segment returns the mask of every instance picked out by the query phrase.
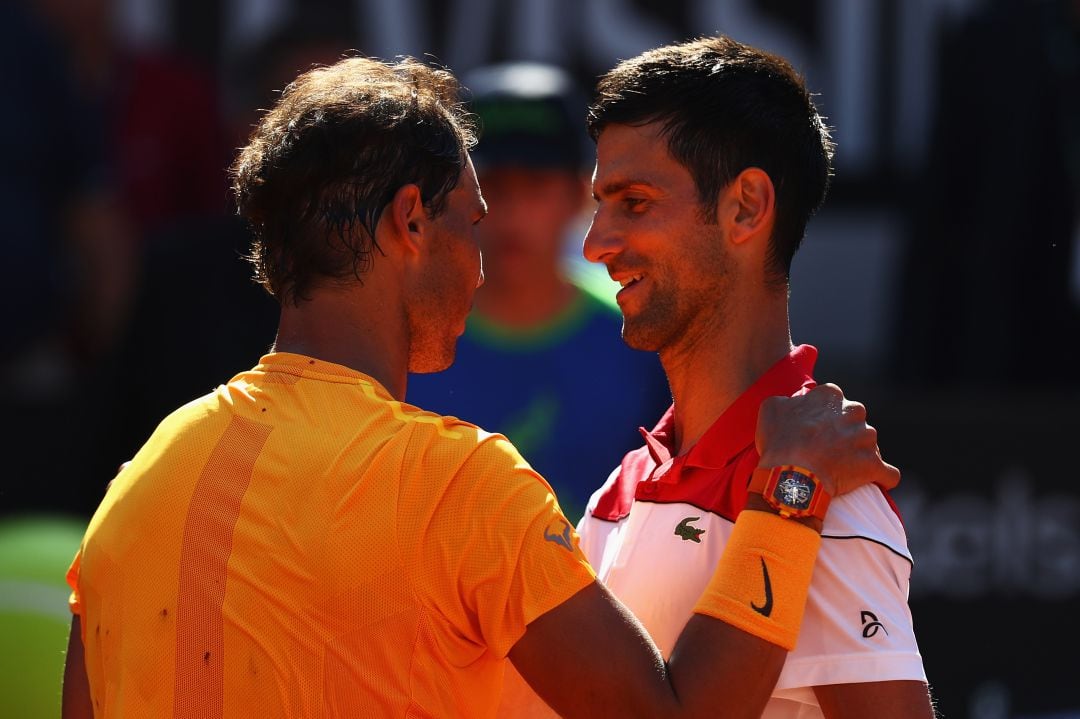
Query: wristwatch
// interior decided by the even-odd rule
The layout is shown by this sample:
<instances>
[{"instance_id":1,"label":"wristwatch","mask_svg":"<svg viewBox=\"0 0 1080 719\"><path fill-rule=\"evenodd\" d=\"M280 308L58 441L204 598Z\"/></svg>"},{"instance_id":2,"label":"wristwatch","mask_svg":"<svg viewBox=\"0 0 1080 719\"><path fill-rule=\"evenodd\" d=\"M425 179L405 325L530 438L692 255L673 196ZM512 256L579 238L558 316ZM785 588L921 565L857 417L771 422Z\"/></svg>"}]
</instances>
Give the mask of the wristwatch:
<instances>
[{"instance_id":1,"label":"wristwatch","mask_svg":"<svg viewBox=\"0 0 1080 719\"><path fill-rule=\"evenodd\" d=\"M748 488L750 493L761 493L766 502L783 517L789 518L815 517L823 521L831 498L816 475L811 470L794 465L781 465L769 468L758 468L754 470Z\"/></svg>"}]
</instances>

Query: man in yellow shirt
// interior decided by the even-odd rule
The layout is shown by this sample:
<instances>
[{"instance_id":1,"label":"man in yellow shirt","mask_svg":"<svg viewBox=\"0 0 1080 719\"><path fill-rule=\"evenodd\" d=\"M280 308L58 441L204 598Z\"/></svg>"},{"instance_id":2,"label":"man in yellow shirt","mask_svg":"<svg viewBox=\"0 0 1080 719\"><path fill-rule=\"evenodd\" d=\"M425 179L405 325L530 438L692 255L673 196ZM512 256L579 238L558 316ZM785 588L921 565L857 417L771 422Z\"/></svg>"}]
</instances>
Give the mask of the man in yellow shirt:
<instances>
[{"instance_id":1,"label":"man in yellow shirt","mask_svg":"<svg viewBox=\"0 0 1080 719\"><path fill-rule=\"evenodd\" d=\"M74 613L64 687L64 717L137 717L492 716L506 656L549 704L568 716L752 716L763 704L797 634L820 535L820 517L785 518L759 494L749 499L712 581L667 664L631 614L599 584L550 488L503 437L404 403L407 374L448 367L483 270L473 230L487 211L467 152L474 139L452 75L407 59L392 65L353 57L299 77L260 123L233 167L239 210L252 226L255 275L282 306L275 347L256 367L170 415L117 477L92 520L68 575ZM799 465L818 501L873 480L892 487L899 475L882 462L862 408L828 386L801 398L776 400L764 407L757 432L762 466Z\"/></svg>"}]
</instances>

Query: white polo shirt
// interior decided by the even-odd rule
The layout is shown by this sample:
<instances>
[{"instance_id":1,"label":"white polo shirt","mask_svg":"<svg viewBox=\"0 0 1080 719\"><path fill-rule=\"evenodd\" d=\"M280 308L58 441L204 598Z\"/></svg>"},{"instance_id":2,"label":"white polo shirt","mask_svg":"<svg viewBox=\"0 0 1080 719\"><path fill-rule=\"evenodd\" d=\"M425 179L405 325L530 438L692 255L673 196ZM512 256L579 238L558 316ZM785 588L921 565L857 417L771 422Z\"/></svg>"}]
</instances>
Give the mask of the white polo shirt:
<instances>
[{"instance_id":1,"label":"white polo shirt","mask_svg":"<svg viewBox=\"0 0 1080 719\"><path fill-rule=\"evenodd\" d=\"M629 454L592 498L578 528L581 546L603 582L640 619L667 659L715 569L746 496L746 487L759 459L753 442L759 405L767 396L796 394L813 386L812 371L817 351L805 344L772 367L719 418L688 453L672 458L673 408L650 433L642 430L647 445ZM833 499L824 524L822 544L815 567L798 644L790 654L763 717L797 719L823 716L812 688L817 685L898 680L926 681L907 602L912 561L899 515L885 492L874 485Z\"/></svg>"}]
</instances>

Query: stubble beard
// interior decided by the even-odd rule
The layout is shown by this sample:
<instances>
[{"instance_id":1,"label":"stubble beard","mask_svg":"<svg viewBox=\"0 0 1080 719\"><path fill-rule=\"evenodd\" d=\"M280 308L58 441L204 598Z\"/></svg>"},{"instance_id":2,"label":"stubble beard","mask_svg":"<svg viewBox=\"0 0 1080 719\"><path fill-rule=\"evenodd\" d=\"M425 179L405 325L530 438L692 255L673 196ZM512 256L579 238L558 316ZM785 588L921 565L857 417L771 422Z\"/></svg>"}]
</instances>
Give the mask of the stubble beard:
<instances>
[{"instance_id":1,"label":"stubble beard","mask_svg":"<svg viewBox=\"0 0 1080 719\"><path fill-rule=\"evenodd\" d=\"M431 373L440 372L450 367L455 359L457 338L446 331L445 323L440 323L429 316L426 321L422 319L417 322L410 321L409 373Z\"/></svg>"},{"instance_id":2,"label":"stubble beard","mask_svg":"<svg viewBox=\"0 0 1080 719\"><path fill-rule=\"evenodd\" d=\"M633 349L652 352L658 352L670 345L677 334L679 312L677 299L670 290L659 292L654 297L650 297L648 302L640 312L629 317L624 314L623 321L622 336L625 343Z\"/></svg>"},{"instance_id":3,"label":"stubble beard","mask_svg":"<svg viewBox=\"0 0 1080 719\"><path fill-rule=\"evenodd\" d=\"M728 302L735 269L733 259L724 247L722 234L719 229L694 260L694 267L707 270L710 274L702 281L697 282L679 277L678 271L670 268L665 272L656 272L656 285L641 310L630 318L624 314L622 334L625 343L633 349L664 354L685 345L692 346L702 334L715 332L727 323L729 311Z\"/></svg>"},{"instance_id":4,"label":"stubble beard","mask_svg":"<svg viewBox=\"0 0 1080 719\"><path fill-rule=\"evenodd\" d=\"M452 317L448 307L448 293L445 289L445 278L432 276L413 302L408 302L406 306L406 320L409 336L408 371L412 373L431 373L440 372L450 367L455 359L458 336L448 328L453 323L459 321L457 317Z\"/></svg>"}]
</instances>

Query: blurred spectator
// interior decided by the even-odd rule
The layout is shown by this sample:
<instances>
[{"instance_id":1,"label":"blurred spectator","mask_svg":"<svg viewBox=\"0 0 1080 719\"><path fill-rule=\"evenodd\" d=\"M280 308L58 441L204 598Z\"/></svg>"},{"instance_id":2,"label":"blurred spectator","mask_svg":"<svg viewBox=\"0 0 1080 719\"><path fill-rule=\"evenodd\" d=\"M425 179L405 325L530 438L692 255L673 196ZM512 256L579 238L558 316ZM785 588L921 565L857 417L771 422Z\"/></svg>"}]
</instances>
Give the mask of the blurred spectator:
<instances>
[{"instance_id":1,"label":"blurred spectator","mask_svg":"<svg viewBox=\"0 0 1080 719\"><path fill-rule=\"evenodd\" d=\"M27 5L17 2L0 4L0 51L7 67L33 67L33 72L12 72L5 82L6 105L12 110L0 114L0 134L5 160L0 170L0 210L4 219L4 230L0 235L0 298L5 309L5 328L0 344L0 367L4 367L4 396L46 391L51 381L34 377L34 373L54 376L37 360L61 341L60 333L68 303L67 285L70 217L72 209L92 193L96 163L93 146L76 122L85 115L57 44L46 27Z\"/></svg>"},{"instance_id":2,"label":"blurred spectator","mask_svg":"<svg viewBox=\"0 0 1080 719\"><path fill-rule=\"evenodd\" d=\"M150 234L175 220L195 214L223 213L228 210L225 170L228 160L213 74L180 54L161 47L133 47L114 29L115 0L37 0L42 13L67 49L70 72L86 103L97 110L80 122L99 122L95 130L105 150L106 170L139 234Z\"/></svg>"},{"instance_id":3,"label":"blurred spectator","mask_svg":"<svg viewBox=\"0 0 1080 719\"><path fill-rule=\"evenodd\" d=\"M178 55L161 48L131 47L114 28L115 0L37 0L36 7L66 50L68 73L87 112L68 121L99 147L98 189L92 204L78 208L73 231L80 313L76 336L78 350L89 362L108 353L125 327L139 280L145 239L176 221L195 215L223 214L227 207L224 136L212 76Z\"/></svg>"},{"instance_id":4,"label":"blurred spectator","mask_svg":"<svg viewBox=\"0 0 1080 719\"><path fill-rule=\"evenodd\" d=\"M456 415L508 436L537 471L551 483L568 517L578 519L588 498L629 449L641 443L634 425L653 421L671 401L657 356L628 349L621 340L619 311L564 278L560 262L569 233L579 231L588 187L583 172L592 155L584 131L585 99L562 69L538 64L514 63L478 68L462 79L472 92L471 107L481 123L481 139L472 156L490 213L478 229L484 261L485 283L480 289L453 367L440 374L410 376L407 401L435 412Z\"/></svg>"},{"instance_id":5,"label":"blurred spectator","mask_svg":"<svg viewBox=\"0 0 1080 719\"><path fill-rule=\"evenodd\" d=\"M1044 0L1037 2L996 2L943 37L936 130L928 169L915 193L895 353L899 378L923 384L1002 384L1027 387L1076 384L1075 359L1080 352L1080 310L1069 295L1075 233L1080 229L1080 1Z\"/></svg>"},{"instance_id":6,"label":"blurred spectator","mask_svg":"<svg viewBox=\"0 0 1080 719\"><path fill-rule=\"evenodd\" d=\"M113 224L109 196L102 179L103 155L92 128L98 124L72 73L66 46L35 3L13 2L0 4L0 42L8 67L31 69L11 72L5 90L10 109L0 120L6 162L0 170L0 202L5 224L0 241L5 330L0 353L0 412L8 418L5 449L7 481L0 485L0 515L36 509L73 510L77 504L68 490L79 485L85 459L93 444L94 422L86 423L81 400L85 367L77 350L83 314L90 306L81 291L87 270L80 251L87 238Z\"/></svg>"},{"instance_id":7,"label":"blurred spectator","mask_svg":"<svg viewBox=\"0 0 1080 719\"><path fill-rule=\"evenodd\" d=\"M143 282L144 265L155 238L194 218L227 218L226 153L213 76L164 48L133 47L114 29L114 0L20 0L3 5L5 49L13 67L33 67L33 72L17 73L15 95L19 112L5 113L15 162L2 194L17 232L5 243L5 266L21 275L11 285L18 294L8 306L26 309L10 348L4 346L3 385L14 388L2 401L6 415L21 418L9 439L18 448L9 471L15 479L4 489L0 509L7 513L33 509L91 512L122 457L112 456L108 440L123 409L121 391L133 374L118 358ZM144 279L160 283L162 275Z\"/></svg>"}]
</instances>

